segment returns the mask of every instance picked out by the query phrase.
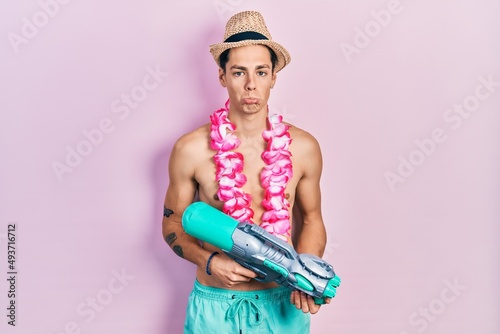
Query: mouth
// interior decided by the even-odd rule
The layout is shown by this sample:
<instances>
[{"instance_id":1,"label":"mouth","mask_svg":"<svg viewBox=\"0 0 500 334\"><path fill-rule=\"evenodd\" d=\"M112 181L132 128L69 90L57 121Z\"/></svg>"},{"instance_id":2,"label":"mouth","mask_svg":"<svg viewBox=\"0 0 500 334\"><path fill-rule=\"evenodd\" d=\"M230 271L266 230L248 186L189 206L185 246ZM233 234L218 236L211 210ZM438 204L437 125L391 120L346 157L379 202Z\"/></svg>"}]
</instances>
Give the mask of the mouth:
<instances>
[{"instance_id":1,"label":"mouth","mask_svg":"<svg viewBox=\"0 0 500 334\"><path fill-rule=\"evenodd\" d=\"M259 103L259 99L257 98L253 98L247 97L249 98L243 98L242 100L244 104L257 104Z\"/></svg>"}]
</instances>

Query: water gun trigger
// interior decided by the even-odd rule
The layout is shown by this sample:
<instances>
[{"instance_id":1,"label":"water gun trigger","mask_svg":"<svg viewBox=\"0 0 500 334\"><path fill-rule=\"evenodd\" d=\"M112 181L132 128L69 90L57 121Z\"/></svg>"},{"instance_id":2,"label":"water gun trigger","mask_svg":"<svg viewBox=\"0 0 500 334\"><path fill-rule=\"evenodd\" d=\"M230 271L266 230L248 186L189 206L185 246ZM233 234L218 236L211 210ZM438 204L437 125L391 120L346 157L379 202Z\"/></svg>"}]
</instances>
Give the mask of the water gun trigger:
<instances>
[{"instance_id":1,"label":"water gun trigger","mask_svg":"<svg viewBox=\"0 0 500 334\"><path fill-rule=\"evenodd\" d=\"M259 266L248 263L241 259L237 257L232 256L231 254L225 251L223 252L239 264L244 267L256 273L258 276L254 278L256 280L260 282L270 282L275 280L277 275L277 274Z\"/></svg>"}]
</instances>

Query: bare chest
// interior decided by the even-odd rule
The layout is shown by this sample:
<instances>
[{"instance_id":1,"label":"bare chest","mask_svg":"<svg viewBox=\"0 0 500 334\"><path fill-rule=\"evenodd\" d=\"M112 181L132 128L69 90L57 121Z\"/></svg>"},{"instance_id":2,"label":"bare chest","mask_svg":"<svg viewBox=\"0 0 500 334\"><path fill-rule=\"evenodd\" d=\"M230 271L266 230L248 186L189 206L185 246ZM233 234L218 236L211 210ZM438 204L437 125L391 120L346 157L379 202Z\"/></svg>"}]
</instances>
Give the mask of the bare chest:
<instances>
[{"instance_id":1,"label":"bare chest","mask_svg":"<svg viewBox=\"0 0 500 334\"><path fill-rule=\"evenodd\" d=\"M261 173L266 165L261 156L264 148L246 147L241 147L236 152L243 154L243 170L242 172L245 176L247 181L242 188L243 191L251 195L252 200L251 207L254 212L254 222L258 224L261 222L261 217L264 212L264 209L261 204L265 194L265 190L262 186L261 181ZM217 208L222 209L223 204L219 199L217 195L219 188L219 184L216 179L216 167L213 158L214 151L210 151L200 165L196 169L196 180L198 183L198 191L200 200L204 201ZM294 176L288 183L285 193L287 199L293 206L296 184L296 177Z\"/></svg>"}]
</instances>

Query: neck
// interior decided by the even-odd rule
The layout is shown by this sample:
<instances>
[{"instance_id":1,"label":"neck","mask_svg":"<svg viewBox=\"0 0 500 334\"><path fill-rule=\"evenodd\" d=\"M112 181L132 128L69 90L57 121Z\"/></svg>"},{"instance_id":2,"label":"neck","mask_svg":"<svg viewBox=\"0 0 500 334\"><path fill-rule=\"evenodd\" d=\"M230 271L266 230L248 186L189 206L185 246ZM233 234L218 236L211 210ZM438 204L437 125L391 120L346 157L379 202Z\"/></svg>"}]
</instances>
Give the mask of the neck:
<instances>
[{"instance_id":1,"label":"neck","mask_svg":"<svg viewBox=\"0 0 500 334\"><path fill-rule=\"evenodd\" d=\"M239 112L230 108L228 115L228 117L232 123L236 126L236 130L237 136L241 139L262 138L262 133L267 127L267 116L268 118L267 106L256 113L248 114Z\"/></svg>"}]
</instances>

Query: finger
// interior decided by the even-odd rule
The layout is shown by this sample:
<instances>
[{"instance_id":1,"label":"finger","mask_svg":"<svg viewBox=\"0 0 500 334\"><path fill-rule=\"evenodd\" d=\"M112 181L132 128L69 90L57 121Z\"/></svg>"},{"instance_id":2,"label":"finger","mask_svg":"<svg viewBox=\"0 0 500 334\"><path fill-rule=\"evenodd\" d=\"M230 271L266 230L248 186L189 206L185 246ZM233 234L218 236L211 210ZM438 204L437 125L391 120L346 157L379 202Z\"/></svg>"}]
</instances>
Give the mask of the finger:
<instances>
[{"instance_id":1,"label":"finger","mask_svg":"<svg viewBox=\"0 0 500 334\"><path fill-rule=\"evenodd\" d=\"M306 313L310 312L310 309L308 301L308 297L305 293L301 292L300 295L301 307L303 312Z\"/></svg>"},{"instance_id":2,"label":"finger","mask_svg":"<svg viewBox=\"0 0 500 334\"><path fill-rule=\"evenodd\" d=\"M245 276L241 275L234 275L232 279L235 284L248 282L253 278Z\"/></svg>"},{"instance_id":3,"label":"finger","mask_svg":"<svg viewBox=\"0 0 500 334\"><path fill-rule=\"evenodd\" d=\"M250 279L250 278L240 275L233 273L232 273L228 275L226 279L229 285L232 287L238 284L244 283L249 281Z\"/></svg>"},{"instance_id":4,"label":"finger","mask_svg":"<svg viewBox=\"0 0 500 334\"><path fill-rule=\"evenodd\" d=\"M249 280L253 278L257 277L257 274L254 272L238 264L238 267L236 267L235 272L237 274L245 277Z\"/></svg>"},{"instance_id":5,"label":"finger","mask_svg":"<svg viewBox=\"0 0 500 334\"><path fill-rule=\"evenodd\" d=\"M257 277L259 275L253 271L243 267L241 267L241 268L237 270L237 273L243 277L245 277L248 281L252 279Z\"/></svg>"},{"instance_id":6,"label":"finger","mask_svg":"<svg viewBox=\"0 0 500 334\"><path fill-rule=\"evenodd\" d=\"M292 291L290 295L290 302L291 304L295 304L295 291Z\"/></svg>"},{"instance_id":7,"label":"finger","mask_svg":"<svg viewBox=\"0 0 500 334\"><path fill-rule=\"evenodd\" d=\"M311 296L307 296L307 300L309 308L310 313L313 314L317 313L319 310L321 306L322 305L317 305L314 301L314 300Z\"/></svg>"},{"instance_id":8,"label":"finger","mask_svg":"<svg viewBox=\"0 0 500 334\"><path fill-rule=\"evenodd\" d=\"M299 291L293 291L292 293L293 299L292 297L292 302L295 306L297 309L301 309L301 304L300 295Z\"/></svg>"}]
</instances>

